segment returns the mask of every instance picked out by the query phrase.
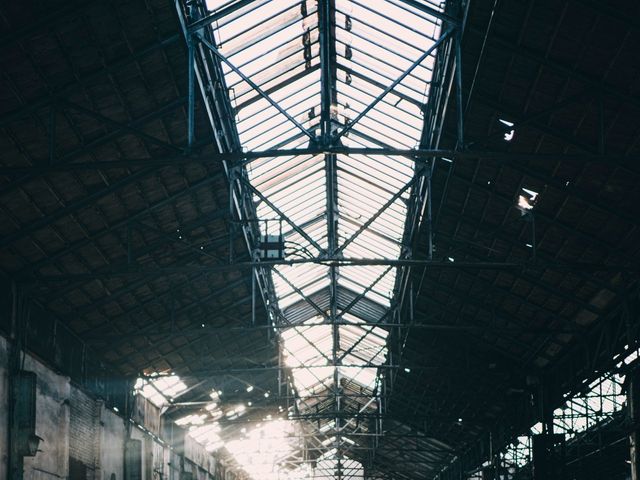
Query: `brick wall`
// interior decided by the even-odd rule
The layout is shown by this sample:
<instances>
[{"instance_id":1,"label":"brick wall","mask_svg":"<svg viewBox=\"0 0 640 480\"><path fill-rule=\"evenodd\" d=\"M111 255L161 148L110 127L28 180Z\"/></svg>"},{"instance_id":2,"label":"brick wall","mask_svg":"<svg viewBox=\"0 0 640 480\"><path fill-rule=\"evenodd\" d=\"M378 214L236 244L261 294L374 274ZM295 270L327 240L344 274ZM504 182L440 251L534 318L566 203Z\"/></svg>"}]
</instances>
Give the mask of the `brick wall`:
<instances>
[{"instance_id":1,"label":"brick wall","mask_svg":"<svg viewBox=\"0 0 640 480\"><path fill-rule=\"evenodd\" d=\"M70 398L70 424L69 457L85 465L87 474L86 480L95 480L94 472L96 461L96 434L98 430L96 425L97 415L97 408L96 401L78 389L72 387Z\"/></svg>"},{"instance_id":2,"label":"brick wall","mask_svg":"<svg viewBox=\"0 0 640 480\"><path fill-rule=\"evenodd\" d=\"M25 480L75 479L78 475L83 480L110 480L113 475L116 480L123 480L124 447L127 436L127 427L131 428L131 436L144 441L143 480L178 480L180 476L180 464L186 465L188 470L198 474L193 478L210 480L222 478L218 463L202 446L189 437L183 443L184 431L176 427L167 430L167 440L173 441L177 450L171 450L148 431L161 433L163 429L158 409L150 405L141 405L145 429L133 427L111 408L105 408L104 403L91 397L71 383L69 377L61 375L30 355L26 355L24 369L37 373L36 434L43 439L36 457L25 457ZM7 478L7 430L8 416L7 382L8 344L4 336L0 335L0 480ZM178 454L184 449L185 458L181 460Z\"/></svg>"}]
</instances>

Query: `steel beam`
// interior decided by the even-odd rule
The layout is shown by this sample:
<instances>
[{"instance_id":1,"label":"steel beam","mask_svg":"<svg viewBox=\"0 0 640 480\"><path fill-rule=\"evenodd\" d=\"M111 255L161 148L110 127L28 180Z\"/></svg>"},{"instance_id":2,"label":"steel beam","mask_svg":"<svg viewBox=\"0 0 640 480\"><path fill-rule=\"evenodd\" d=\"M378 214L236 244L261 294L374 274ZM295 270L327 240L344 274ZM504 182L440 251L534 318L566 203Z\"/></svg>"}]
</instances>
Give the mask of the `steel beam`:
<instances>
[{"instance_id":1,"label":"steel beam","mask_svg":"<svg viewBox=\"0 0 640 480\"><path fill-rule=\"evenodd\" d=\"M431 16L443 21L444 22L457 27L462 27L462 20L443 11L432 7L426 2L421 2L414 0L401 0L401 3L404 3Z\"/></svg>"},{"instance_id":2,"label":"steel beam","mask_svg":"<svg viewBox=\"0 0 640 480\"><path fill-rule=\"evenodd\" d=\"M375 327L385 329L400 329L409 328L420 331L450 333L454 336L464 332L483 332L543 336L559 334L578 334L579 330L571 328L539 328L517 327L504 327L488 325L418 323L386 323L368 322L355 324L350 322L342 322L338 321L336 326L355 327ZM218 335L221 331L226 332L248 333L258 331L275 329L280 330L295 328L296 325L249 325L241 326L219 325L207 325L203 327L183 327L178 330L160 330L153 324L141 331L135 331L119 334L84 335L83 339L88 342L101 343L109 343L124 339L144 337L159 338L168 336L185 335L196 333L202 335ZM305 324L304 328L327 325L327 322L314 324ZM197 304L190 304L182 308L184 311ZM238 286L236 281L229 286ZM123 317L129 316L131 313L124 313Z\"/></svg>"},{"instance_id":3,"label":"steel beam","mask_svg":"<svg viewBox=\"0 0 640 480\"><path fill-rule=\"evenodd\" d=\"M566 162L581 165L592 163L607 163L632 168L633 164L640 163L640 155L600 154L595 153L575 154L543 154L496 151L461 151L436 149L432 150L426 149L407 150L383 148L362 148L332 147L330 148L307 148L292 150L273 150L239 153L213 153L193 155L159 156L148 158L130 158L88 162L60 163L60 158L53 164L14 166L0 166L0 175L5 176L30 175L41 176L59 172L120 170L126 168L150 168L159 169L168 167L198 164L216 166L223 162L239 162L246 165L259 158L332 154L380 156L400 156L412 159L418 164L425 164L429 158L440 158L449 161L465 161L488 160L502 164L513 165L520 169L525 162L539 162L546 163Z\"/></svg>"},{"instance_id":4,"label":"steel beam","mask_svg":"<svg viewBox=\"0 0 640 480\"><path fill-rule=\"evenodd\" d=\"M208 25L216 22L244 7L249 6L257 0L238 0L232 4L218 10L190 24L186 25L187 31L190 33L194 33Z\"/></svg>"},{"instance_id":5,"label":"steel beam","mask_svg":"<svg viewBox=\"0 0 640 480\"><path fill-rule=\"evenodd\" d=\"M455 69L454 76L455 80L454 85L456 97L457 130L456 150L465 150L464 124L465 110L463 102L463 88L462 65L462 33L459 29L456 33L454 41L455 61Z\"/></svg>"},{"instance_id":6,"label":"steel beam","mask_svg":"<svg viewBox=\"0 0 640 480\"><path fill-rule=\"evenodd\" d=\"M636 368L629 374L628 391L628 397L627 407L629 414L629 418L634 427L629 436L630 457L629 464L631 471L631 480L640 480L640 369Z\"/></svg>"},{"instance_id":7,"label":"steel beam","mask_svg":"<svg viewBox=\"0 0 640 480\"><path fill-rule=\"evenodd\" d=\"M125 268L86 273L72 274L56 274L35 276L24 276L18 279L24 282L76 281L110 277L144 276L148 277L187 274L200 272L217 273L282 265L315 264L329 266L366 266L423 267L434 269L454 270L458 269L481 270L544 271L544 270L588 272L625 272L637 274L640 272L640 265L632 264L599 264L582 262L568 262L546 263L538 262L534 264L527 262L456 262L432 260L392 259L332 258L314 258L316 259L266 260L254 262L239 262L231 264L180 266L176 266L156 268Z\"/></svg>"}]
</instances>

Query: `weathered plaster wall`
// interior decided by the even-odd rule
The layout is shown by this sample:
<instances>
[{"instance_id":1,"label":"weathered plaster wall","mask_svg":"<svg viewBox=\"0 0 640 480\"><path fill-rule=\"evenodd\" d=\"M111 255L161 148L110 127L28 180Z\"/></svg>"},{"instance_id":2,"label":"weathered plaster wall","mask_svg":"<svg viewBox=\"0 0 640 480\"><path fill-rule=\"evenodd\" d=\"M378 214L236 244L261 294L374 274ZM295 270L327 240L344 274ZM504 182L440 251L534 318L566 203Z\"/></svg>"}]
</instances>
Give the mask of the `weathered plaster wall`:
<instances>
[{"instance_id":1,"label":"weathered plaster wall","mask_svg":"<svg viewBox=\"0 0 640 480\"><path fill-rule=\"evenodd\" d=\"M71 383L68 377L56 373L34 357L27 355L24 361L24 369L37 373L36 422L36 434L43 439L36 457L25 457L24 480L49 480L62 479L77 480L69 477L71 459L81 463L86 472L83 480L124 480L124 452L129 426L132 438L142 440L142 480L180 480L180 468L194 473L194 478L200 480L220 480L215 476L217 461L202 446L189 437L184 440L184 434L167 428L169 438L161 440L162 425L159 410L142 398L137 399L134 420L144 425L144 429L132 423L127 424L120 415ZM0 480L8 477L7 455L8 443L8 346L6 338L0 335ZM179 448L171 450L168 445L172 435ZM184 447L184 459L177 455Z\"/></svg>"},{"instance_id":2,"label":"weathered plaster wall","mask_svg":"<svg viewBox=\"0 0 640 480\"><path fill-rule=\"evenodd\" d=\"M8 455L8 374L7 370L8 360L8 354L7 343L1 335L0 337L0 479L5 479L8 475L7 467Z\"/></svg>"},{"instance_id":3,"label":"weathered plaster wall","mask_svg":"<svg viewBox=\"0 0 640 480\"><path fill-rule=\"evenodd\" d=\"M112 411L101 406L100 411L100 427L99 440L100 438L99 461L100 469L102 476L97 478L108 480L114 475L116 480L120 480L124 478L124 445L126 437L126 431L125 424L121 417Z\"/></svg>"},{"instance_id":4,"label":"weathered plaster wall","mask_svg":"<svg viewBox=\"0 0 640 480\"><path fill-rule=\"evenodd\" d=\"M31 357L27 356L24 361L24 369L37 373L36 414L36 434L43 439L36 457L26 457L24 463L25 478L36 480L49 480L53 478L64 478L68 475L69 467L69 435L70 385L68 378L55 373Z\"/></svg>"}]
</instances>

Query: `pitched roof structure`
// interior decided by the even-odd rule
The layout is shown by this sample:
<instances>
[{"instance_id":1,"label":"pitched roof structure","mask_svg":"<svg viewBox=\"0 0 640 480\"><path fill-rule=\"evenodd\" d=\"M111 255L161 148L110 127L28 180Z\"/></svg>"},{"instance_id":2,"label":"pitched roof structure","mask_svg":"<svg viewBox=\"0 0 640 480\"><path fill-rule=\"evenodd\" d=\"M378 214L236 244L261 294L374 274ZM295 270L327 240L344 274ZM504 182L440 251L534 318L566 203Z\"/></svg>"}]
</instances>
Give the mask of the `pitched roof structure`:
<instances>
[{"instance_id":1,"label":"pitched roof structure","mask_svg":"<svg viewBox=\"0 0 640 480\"><path fill-rule=\"evenodd\" d=\"M610 7L590 0L506 2L498 0L179 0L21 3L0 6L0 62L0 269L24 292L30 306L30 348L109 399L112 377L165 407L165 417L192 429L192 435L211 449L229 456L253 479L305 478L444 479L480 466L490 451L503 449L540 421L540 401L552 412L612 368L638 343L638 322L631 321L638 296L638 126L638 7L631 1L615 0Z\"/></svg>"}]
</instances>

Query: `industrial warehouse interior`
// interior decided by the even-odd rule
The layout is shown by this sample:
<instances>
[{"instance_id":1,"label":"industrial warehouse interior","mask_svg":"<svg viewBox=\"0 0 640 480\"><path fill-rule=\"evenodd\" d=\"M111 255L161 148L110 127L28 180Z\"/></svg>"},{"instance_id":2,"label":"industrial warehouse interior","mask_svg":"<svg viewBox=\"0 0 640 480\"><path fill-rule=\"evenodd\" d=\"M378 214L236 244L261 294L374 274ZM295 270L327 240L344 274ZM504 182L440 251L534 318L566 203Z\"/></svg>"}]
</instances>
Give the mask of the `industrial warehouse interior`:
<instances>
[{"instance_id":1,"label":"industrial warehouse interior","mask_svg":"<svg viewBox=\"0 0 640 480\"><path fill-rule=\"evenodd\" d=\"M640 2L630 0L23 0L0 3L0 480L640 480Z\"/></svg>"}]
</instances>

